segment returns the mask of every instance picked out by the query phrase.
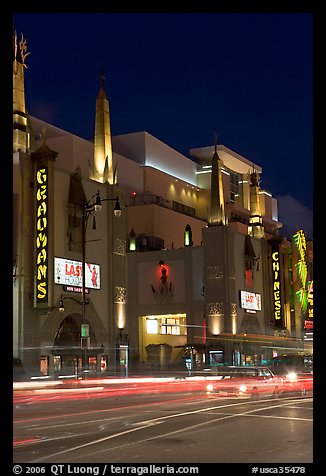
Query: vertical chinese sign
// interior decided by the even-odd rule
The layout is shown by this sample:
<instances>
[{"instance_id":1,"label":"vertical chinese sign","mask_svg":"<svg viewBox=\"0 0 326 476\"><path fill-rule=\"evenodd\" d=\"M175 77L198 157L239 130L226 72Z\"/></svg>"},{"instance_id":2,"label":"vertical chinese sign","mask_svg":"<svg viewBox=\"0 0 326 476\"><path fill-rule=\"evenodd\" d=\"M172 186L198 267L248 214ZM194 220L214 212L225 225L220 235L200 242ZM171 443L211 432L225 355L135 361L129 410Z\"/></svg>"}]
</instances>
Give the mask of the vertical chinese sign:
<instances>
[{"instance_id":1,"label":"vertical chinese sign","mask_svg":"<svg viewBox=\"0 0 326 476\"><path fill-rule=\"evenodd\" d=\"M36 173L36 255L36 305L43 304L48 305L48 168L43 166L37 168Z\"/></svg>"},{"instance_id":2,"label":"vertical chinese sign","mask_svg":"<svg viewBox=\"0 0 326 476\"><path fill-rule=\"evenodd\" d=\"M273 243L272 248L272 252L271 256L272 264L273 302L273 318L275 327L283 327L282 299L281 292L281 278L280 255L279 246Z\"/></svg>"}]
</instances>

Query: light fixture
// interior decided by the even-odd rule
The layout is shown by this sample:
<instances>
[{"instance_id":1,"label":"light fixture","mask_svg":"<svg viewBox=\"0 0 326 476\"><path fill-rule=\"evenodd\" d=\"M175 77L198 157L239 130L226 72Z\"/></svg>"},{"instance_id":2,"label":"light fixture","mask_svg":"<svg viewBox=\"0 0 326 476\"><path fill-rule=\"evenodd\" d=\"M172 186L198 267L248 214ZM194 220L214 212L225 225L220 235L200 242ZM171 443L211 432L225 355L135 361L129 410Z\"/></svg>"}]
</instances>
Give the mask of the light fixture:
<instances>
[{"instance_id":1,"label":"light fixture","mask_svg":"<svg viewBox=\"0 0 326 476\"><path fill-rule=\"evenodd\" d=\"M184 246L191 246L193 245L192 236L192 232L191 228L189 224L187 224L185 228L184 235Z\"/></svg>"},{"instance_id":2,"label":"light fixture","mask_svg":"<svg viewBox=\"0 0 326 476\"><path fill-rule=\"evenodd\" d=\"M105 198L103 199L102 200L98 189L98 191L96 195L96 200L94 205L93 206L93 210L96 212L100 212L102 209L102 202L104 201L108 201L115 200L115 203L114 214L116 217L120 217L122 213L121 206L120 208L120 203L118 197L114 198Z\"/></svg>"},{"instance_id":3,"label":"light fixture","mask_svg":"<svg viewBox=\"0 0 326 476\"><path fill-rule=\"evenodd\" d=\"M122 213L119 200L118 201L118 197L117 196L114 210L114 214L116 217L120 217Z\"/></svg>"},{"instance_id":4,"label":"light fixture","mask_svg":"<svg viewBox=\"0 0 326 476\"><path fill-rule=\"evenodd\" d=\"M94 208L95 212L100 212L102 209L101 198L99 193L99 189L96 196L96 201L94 205Z\"/></svg>"},{"instance_id":5,"label":"light fixture","mask_svg":"<svg viewBox=\"0 0 326 476\"><path fill-rule=\"evenodd\" d=\"M63 296L61 295L59 303L59 309L58 307L59 312L64 312L64 307Z\"/></svg>"},{"instance_id":6,"label":"light fixture","mask_svg":"<svg viewBox=\"0 0 326 476\"><path fill-rule=\"evenodd\" d=\"M129 236L129 251L136 251L137 244L136 243L136 234L133 228L132 229Z\"/></svg>"}]
</instances>

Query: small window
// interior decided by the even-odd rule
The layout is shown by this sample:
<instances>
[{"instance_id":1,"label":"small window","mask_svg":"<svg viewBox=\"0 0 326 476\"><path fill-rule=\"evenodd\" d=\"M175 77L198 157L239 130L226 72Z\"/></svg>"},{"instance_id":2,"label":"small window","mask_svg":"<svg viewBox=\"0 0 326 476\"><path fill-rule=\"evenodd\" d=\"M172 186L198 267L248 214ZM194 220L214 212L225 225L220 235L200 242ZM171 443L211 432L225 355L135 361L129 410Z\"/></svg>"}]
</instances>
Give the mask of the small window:
<instances>
[{"instance_id":1,"label":"small window","mask_svg":"<svg viewBox=\"0 0 326 476\"><path fill-rule=\"evenodd\" d=\"M158 334L158 321L155 319L147 319L146 322L146 330L147 334Z\"/></svg>"},{"instance_id":2,"label":"small window","mask_svg":"<svg viewBox=\"0 0 326 476\"><path fill-rule=\"evenodd\" d=\"M269 370L267 369L262 369L260 372L260 376L266 377L270 378L271 376L271 374Z\"/></svg>"}]
</instances>

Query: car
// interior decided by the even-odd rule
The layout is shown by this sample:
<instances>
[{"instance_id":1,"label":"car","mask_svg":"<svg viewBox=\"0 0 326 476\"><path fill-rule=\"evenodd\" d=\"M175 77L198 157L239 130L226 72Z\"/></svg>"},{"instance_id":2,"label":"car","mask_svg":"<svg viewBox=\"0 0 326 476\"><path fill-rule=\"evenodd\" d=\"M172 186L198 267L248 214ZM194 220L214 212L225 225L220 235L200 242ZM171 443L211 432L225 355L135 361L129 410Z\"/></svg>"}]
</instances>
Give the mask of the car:
<instances>
[{"instance_id":1,"label":"car","mask_svg":"<svg viewBox=\"0 0 326 476\"><path fill-rule=\"evenodd\" d=\"M313 371L313 354L288 353L290 354L281 354L272 358L267 365L272 371L276 375L283 377L292 372L300 373Z\"/></svg>"},{"instance_id":2,"label":"car","mask_svg":"<svg viewBox=\"0 0 326 476\"><path fill-rule=\"evenodd\" d=\"M226 366L219 368L214 378L210 377L210 379L206 386L206 393L222 396L249 397L253 399L257 399L262 396L269 396L278 398L283 389L283 379L274 375L272 371L267 367L263 366Z\"/></svg>"},{"instance_id":3,"label":"car","mask_svg":"<svg viewBox=\"0 0 326 476\"><path fill-rule=\"evenodd\" d=\"M290 353L288 354L281 354L272 358L268 365L272 372L283 379L283 393L298 393L303 396L307 396L307 392L313 392L313 354L295 353Z\"/></svg>"},{"instance_id":4,"label":"car","mask_svg":"<svg viewBox=\"0 0 326 476\"><path fill-rule=\"evenodd\" d=\"M290 371L282 377L283 379L283 393L298 393L302 396L307 396L307 393L313 391L313 369L306 369L308 370L296 371Z\"/></svg>"}]
</instances>

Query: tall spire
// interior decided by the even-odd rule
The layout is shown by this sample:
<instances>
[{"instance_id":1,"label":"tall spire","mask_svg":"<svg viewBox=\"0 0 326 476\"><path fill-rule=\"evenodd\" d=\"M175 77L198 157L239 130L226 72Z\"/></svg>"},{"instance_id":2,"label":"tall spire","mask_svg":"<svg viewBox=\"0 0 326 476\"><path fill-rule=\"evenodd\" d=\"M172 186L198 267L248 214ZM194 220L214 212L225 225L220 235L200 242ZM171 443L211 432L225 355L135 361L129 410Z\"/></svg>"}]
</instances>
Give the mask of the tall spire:
<instances>
[{"instance_id":1,"label":"tall spire","mask_svg":"<svg viewBox=\"0 0 326 476\"><path fill-rule=\"evenodd\" d=\"M211 188L211 202L209 220L208 220L210 225L226 225L224 203L224 195L223 190L222 175L221 170L222 162L217 152L217 136L214 132L215 140L215 149L212 161Z\"/></svg>"},{"instance_id":2,"label":"tall spire","mask_svg":"<svg viewBox=\"0 0 326 476\"><path fill-rule=\"evenodd\" d=\"M22 34L19 44L17 41L17 34L15 29L13 39L13 118L13 152L21 151L26 153L29 146L28 142L27 123L27 113L25 103L24 72L24 68L27 68L25 61L26 57L31 53L26 53L27 49L26 42Z\"/></svg>"},{"instance_id":3,"label":"tall spire","mask_svg":"<svg viewBox=\"0 0 326 476\"><path fill-rule=\"evenodd\" d=\"M93 179L102 182L108 181L112 185L114 182L113 172L112 149L110 123L109 103L104 88L104 73L102 67L100 77L100 87L96 102L95 134L94 141L94 166Z\"/></svg>"},{"instance_id":4,"label":"tall spire","mask_svg":"<svg viewBox=\"0 0 326 476\"><path fill-rule=\"evenodd\" d=\"M252 172L248 173L250 189L250 214L248 230L248 234L256 238L264 238L264 230L261 211L260 202L259 189L260 191L260 176L257 170L253 167Z\"/></svg>"}]
</instances>

